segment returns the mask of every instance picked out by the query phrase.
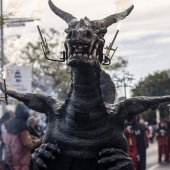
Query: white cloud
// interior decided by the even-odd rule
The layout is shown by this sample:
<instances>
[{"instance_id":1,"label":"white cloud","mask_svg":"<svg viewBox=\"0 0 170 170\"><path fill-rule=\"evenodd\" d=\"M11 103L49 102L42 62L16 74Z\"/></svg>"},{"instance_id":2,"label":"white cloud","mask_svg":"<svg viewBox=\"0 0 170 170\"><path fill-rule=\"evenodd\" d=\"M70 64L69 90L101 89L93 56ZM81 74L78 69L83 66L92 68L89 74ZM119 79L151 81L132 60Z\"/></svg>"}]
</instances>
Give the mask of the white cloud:
<instances>
[{"instance_id":1,"label":"white cloud","mask_svg":"<svg viewBox=\"0 0 170 170\"><path fill-rule=\"evenodd\" d=\"M155 43L158 44L168 44L166 43L170 44L170 33L168 37L159 38L155 40Z\"/></svg>"}]
</instances>

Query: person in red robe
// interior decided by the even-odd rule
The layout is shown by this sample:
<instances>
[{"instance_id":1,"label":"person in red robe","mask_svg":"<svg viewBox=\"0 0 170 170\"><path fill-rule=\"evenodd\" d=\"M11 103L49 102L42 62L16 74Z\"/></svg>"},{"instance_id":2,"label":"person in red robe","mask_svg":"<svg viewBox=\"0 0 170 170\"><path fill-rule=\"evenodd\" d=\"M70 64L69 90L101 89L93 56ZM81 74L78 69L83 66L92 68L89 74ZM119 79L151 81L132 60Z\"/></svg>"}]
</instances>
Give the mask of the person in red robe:
<instances>
[{"instance_id":1,"label":"person in red robe","mask_svg":"<svg viewBox=\"0 0 170 170\"><path fill-rule=\"evenodd\" d=\"M168 143L169 145L168 144L169 150L169 162L170 160L170 119L168 122Z\"/></svg>"},{"instance_id":2,"label":"person in red robe","mask_svg":"<svg viewBox=\"0 0 170 170\"><path fill-rule=\"evenodd\" d=\"M127 140L128 148L128 149L127 153L129 157L131 157L134 163L136 170L138 170L138 164L139 158L137 146L137 142L135 137L133 133L132 134L132 129L131 125L128 125L125 129L125 135Z\"/></svg>"},{"instance_id":3,"label":"person in red robe","mask_svg":"<svg viewBox=\"0 0 170 170\"><path fill-rule=\"evenodd\" d=\"M165 161L168 162L169 162L169 150L168 135L168 130L167 123L165 122L160 122L159 127L157 131L157 135L158 147L158 162L161 163L162 161L162 157L164 153L165 155Z\"/></svg>"}]
</instances>

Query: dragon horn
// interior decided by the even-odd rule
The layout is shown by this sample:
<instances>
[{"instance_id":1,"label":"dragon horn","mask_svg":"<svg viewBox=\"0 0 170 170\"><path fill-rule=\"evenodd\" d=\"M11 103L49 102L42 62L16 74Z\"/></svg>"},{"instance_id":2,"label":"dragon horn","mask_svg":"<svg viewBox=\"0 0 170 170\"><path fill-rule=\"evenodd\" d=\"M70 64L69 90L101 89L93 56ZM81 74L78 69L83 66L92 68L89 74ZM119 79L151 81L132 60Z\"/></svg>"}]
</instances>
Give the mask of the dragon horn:
<instances>
[{"instance_id":1,"label":"dragon horn","mask_svg":"<svg viewBox=\"0 0 170 170\"><path fill-rule=\"evenodd\" d=\"M54 13L65 21L68 25L77 20L77 18L68 13L63 11L54 5L52 1L50 0L49 1L49 5L51 9Z\"/></svg>"},{"instance_id":2,"label":"dragon horn","mask_svg":"<svg viewBox=\"0 0 170 170\"><path fill-rule=\"evenodd\" d=\"M112 24L117 22L123 19L129 15L133 9L134 7L134 5L131 5L129 8L122 12L114 14L115 15L111 15L101 20L96 20L93 22L97 22L101 27L105 27L106 28L112 25Z\"/></svg>"}]
</instances>

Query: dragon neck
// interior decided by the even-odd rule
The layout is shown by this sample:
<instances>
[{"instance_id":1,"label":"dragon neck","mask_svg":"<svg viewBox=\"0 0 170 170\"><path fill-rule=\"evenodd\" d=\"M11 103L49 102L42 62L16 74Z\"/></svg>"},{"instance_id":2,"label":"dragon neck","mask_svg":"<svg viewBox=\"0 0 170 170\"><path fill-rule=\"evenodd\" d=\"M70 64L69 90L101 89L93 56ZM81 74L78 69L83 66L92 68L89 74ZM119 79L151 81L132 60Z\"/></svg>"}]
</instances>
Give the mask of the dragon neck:
<instances>
[{"instance_id":1,"label":"dragon neck","mask_svg":"<svg viewBox=\"0 0 170 170\"><path fill-rule=\"evenodd\" d=\"M74 107L83 109L84 110L92 109L99 106L99 105L103 103L102 92L101 93L100 83L101 85L100 78L100 73L101 69L98 67L89 67L91 68L82 69L72 68L72 83L71 87L72 91L70 94L69 99L70 97L70 105L71 103Z\"/></svg>"}]
</instances>

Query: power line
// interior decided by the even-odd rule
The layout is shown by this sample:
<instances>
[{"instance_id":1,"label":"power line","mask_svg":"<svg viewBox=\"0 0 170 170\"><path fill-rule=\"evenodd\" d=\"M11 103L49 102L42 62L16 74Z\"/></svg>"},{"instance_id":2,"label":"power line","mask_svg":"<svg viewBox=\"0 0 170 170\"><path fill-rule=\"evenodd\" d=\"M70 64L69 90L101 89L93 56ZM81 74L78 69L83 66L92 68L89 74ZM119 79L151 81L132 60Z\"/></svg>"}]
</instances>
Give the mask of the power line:
<instances>
[{"instance_id":1,"label":"power line","mask_svg":"<svg viewBox=\"0 0 170 170\"><path fill-rule=\"evenodd\" d=\"M117 88L123 87L124 91L125 98L127 98L127 93L126 88L129 87L133 87L129 84L134 80L133 76L135 75L130 74L127 72L123 71L123 76L124 77L120 78L116 75L113 75L112 79L115 83Z\"/></svg>"}]
</instances>

